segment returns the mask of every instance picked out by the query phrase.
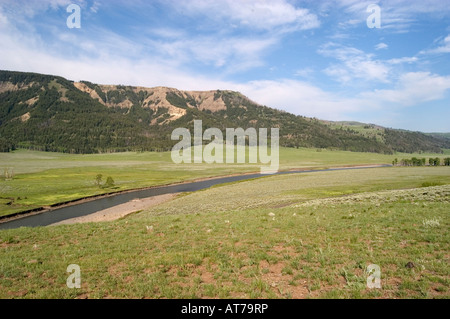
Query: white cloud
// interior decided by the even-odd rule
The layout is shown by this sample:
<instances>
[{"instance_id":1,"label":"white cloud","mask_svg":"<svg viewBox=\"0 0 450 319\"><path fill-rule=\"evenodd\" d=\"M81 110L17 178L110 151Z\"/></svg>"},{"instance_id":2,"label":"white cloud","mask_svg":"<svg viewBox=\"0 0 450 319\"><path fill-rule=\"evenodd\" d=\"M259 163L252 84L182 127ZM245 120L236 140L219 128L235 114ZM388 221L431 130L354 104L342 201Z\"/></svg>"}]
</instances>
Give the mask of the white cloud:
<instances>
[{"instance_id":1,"label":"white cloud","mask_svg":"<svg viewBox=\"0 0 450 319\"><path fill-rule=\"evenodd\" d=\"M156 58L150 59L145 56L138 57L142 48L113 33L100 33L105 36L102 42L97 42L93 39L78 42L76 37L71 34L62 33L59 37L60 42L58 47L74 44L82 53L76 58L63 53L56 54L52 48L33 33L24 33L16 29L2 11L0 6L0 57L0 69L59 75L75 81L84 80L105 84L124 84L148 86L175 86L181 89L214 89L221 88L226 89L224 82L216 81L199 76L188 75L170 61ZM119 51L115 50L119 47L123 48ZM98 52L98 54L89 54L93 52Z\"/></svg>"},{"instance_id":2,"label":"white cloud","mask_svg":"<svg viewBox=\"0 0 450 319\"><path fill-rule=\"evenodd\" d=\"M237 85L233 87L259 103L285 110L294 114L333 120L343 120L352 118L356 114L368 113L381 118L386 117L399 108L416 106L426 102L442 100L450 90L450 76L442 76L426 72L411 72L402 75L396 80L392 89L367 91L348 97L341 94L330 92L306 82L284 79L273 81L253 81L246 84ZM399 118L402 114L396 113ZM389 121L395 122L394 118Z\"/></svg>"},{"instance_id":3,"label":"white cloud","mask_svg":"<svg viewBox=\"0 0 450 319\"><path fill-rule=\"evenodd\" d=\"M447 35L443 40L437 41L439 42L439 46L436 48L421 51L420 54L435 54L450 53L450 35Z\"/></svg>"},{"instance_id":4,"label":"white cloud","mask_svg":"<svg viewBox=\"0 0 450 319\"><path fill-rule=\"evenodd\" d=\"M5 69L28 72L33 72L58 75L74 81L85 80L102 84L119 84L151 87L158 86L169 86L189 90L226 89L227 85L221 81L194 75L184 72L175 65L159 60L137 59L114 56L103 54L98 57L84 57L77 59L69 59L63 56L56 56L43 51L37 48L30 47L26 44L19 44L10 39L0 35L0 41L9 45L0 47L0 55L2 59L0 63L0 69Z\"/></svg>"},{"instance_id":5,"label":"white cloud","mask_svg":"<svg viewBox=\"0 0 450 319\"><path fill-rule=\"evenodd\" d=\"M400 106L411 106L426 102L438 100L442 99L450 88L450 76L443 76L432 74L429 72L411 72L401 75L394 89L373 90L374 91L361 94L362 97L372 100L380 101L378 103L388 102Z\"/></svg>"},{"instance_id":6,"label":"white cloud","mask_svg":"<svg viewBox=\"0 0 450 319\"><path fill-rule=\"evenodd\" d=\"M188 35L182 30L172 28L162 27L160 28L155 28L150 30L149 33L152 35L156 35L157 37L173 39L178 39L184 37Z\"/></svg>"},{"instance_id":7,"label":"white cloud","mask_svg":"<svg viewBox=\"0 0 450 319\"><path fill-rule=\"evenodd\" d=\"M90 7L90 11L94 13L97 13L99 9L101 6L99 2L98 1L94 1L93 5Z\"/></svg>"},{"instance_id":8,"label":"white cloud","mask_svg":"<svg viewBox=\"0 0 450 319\"><path fill-rule=\"evenodd\" d=\"M265 34L258 36L244 35L223 35L219 34L207 35L196 35L188 34L183 30L163 27L151 29L142 34L138 33L134 39L97 26L90 26L89 31L83 28L76 32L64 27L60 28L45 24L47 42L43 40L40 35L33 27L33 22L24 19L25 28L21 26L20 30L5 15L0 15L0 24L6 28L3 33L4 43L12 42L10 48L18 46L20 50L24 43L28 44L29 50L33 52L42 52L52 56L55 60L58 56L65 60L69 58L78 59L85 57L96 58L103 60L120 60L122 56L131 59L147 59L158 65L170 65L174 68L195 64L215 67L225 74L239 72L263 65L263 56L279 43L279 37L269 34ZM50 0L46 2L47 7L65 4L65 0ZM0 64L6 64L7 60L14 59L13 49L8 57ZM36 7L29 10L37 15L36 10L44 10ZM20 37L21 41L14 41ZM16 12L11 18L15 18Z\"/></svg>"},{"instance_id":9,"label":"white cloud","mask_svg":"<svg viewBox=\"0 0 450 319\"><path fill-rule=\"evenodd\" d=\"M230 38L224 39L218 43L214 38L209 38L205 39L200 39L191 43L188 42L188 46L193 56L197 61L210 62L220 67L226 65L233 66L228 68L231 72L239 70L246 69L252 67L259 66L263 64L261 57L262 54L277 42L275 38L265 39L237 38Z\"/></svg>"},{"instance_id":10,"label":"white cloud","mask_svg":"<svg viewBox=\"0 0 450 319\"><path fill-rule=\"evenodd\" d=\"M359 111L362 107L366 108L367 104L360 99L343 97L333 93L325 91L322 89L306 82L286 79L281 79L277 80L268 80L254 81L244 84L234 85L236 89L260 104L284 110L294 114L325 119L343 120L347 118L350 113Z\"/></svg>"},{"instance_id":11,"label":"white cloud","mask_svg":"<svg viewBox=\"0 0 450 319\"><path fill-rule=\"evenodd\" d=\"M209 36L200 37L165 40L148 41L148 46L151 47L153 52L159 56L161 60L165 60L177 65L196 63L221 68L224 72L232 73L263 65L264 62L262 58L266 52L279 42L278 38L272 37L262 38L240 37L225 37L218 41L217 37Z\"/></svg>"},{"instance_id":12,"label":"white cloud","mask_svg":"<svg viewBox=\"0 0 450 319\"><path fill-rule=\"evenodd\" d=\"M387 60L386 62L393 65L402 64L404 63L411 64L419 61L420 60L416 57L403 57L401 58L395 58Z\"/></svg>"},{"instance_id":13,"label":"white cloud","mask_svg":"<svg viewBox=\"0 0 450 319\"><path fill-rule=\"evenodd\" d=\"M377 50L387 49L388 47L388 45L384 43L380 43L376 45L375 48Z\"/></svg>"},{"instance_id":14,"label":"white cloud","mask_svg":"<svg viewBox=\"0 0 450 319\"><path fill-rule=\"evenodd\" d=\"M312 68L308 67L306 68L300 69L295 71L294 76L296 76L306 78L310 76L314 73L314 70Z\"/></svg>"},{"instance_id":15,"label":"white cloud","mask_svg":"<svg viewBox=\"0 0 450 319\"><path fill-rule=\"evenodd\" d=\"M336 79L340 82L345 83L355 80L359 80L385 82L389 82L388 77L390 69L386 64L378 60L374 60L372 54L367 54L360 50L355 48L342 46L332 43L328 43L318 50L318 53L324 56L337 59L340 63L332 65L324 70L326 74Z\"/></svg>"},{"instance_id":16,"label":"white cloud","mask_svg":"<svg viewBox=\"0 0 450 319\"><path fill-rule=\"evenodd\" d=\"M296 7L284 0L248 0L244 1L228 0L216 1L218 0L193 0L183 1L177 0L172 3L177 9L187 14L196 15L200 15L207 19L214 19L215 23L220 18L230 25L237 25L251 29L264 30L271 30L275 28L279 28L291 31L312 29L319 27L320 23L316 15L311 13L306 9Z\"/></svg>"},{"instance_id":17,"label":"white cloud","mask_svg":"<svg viewBox=\"0 0 450 319\"><path fill-rule=\"evenodd\" d=\"M20 0L3 0L1 5L4 7L8 7L10 13L14 15L15 18L20 19L25 18L29 18L33 17L42 12L44 12L49 9L53 10L57 10L59 8L66 7L72 3L76 3L82 6L85 5L84 1L58 0L42 0L38 1Z\"/></svg>"},{"instance_id":18,"label":"white cloud","mask_svg":"<svg viewBox=\"0 0 450 319\"><path fill-rule=\"evenodd\" d=\"M422 1L398 0L332 0L331 2L344 10L349 15L345 17L350 21L358 20L364 24L368 16L366 10L370 4L376 4L380 6L381 10L381 28L400 33L408 32L420 16L424 14L442 19L450 16L450 7L447 1L434 0ZM345 27L358 25L360 24L344 23Z\"/></svg>"}]
</instances>

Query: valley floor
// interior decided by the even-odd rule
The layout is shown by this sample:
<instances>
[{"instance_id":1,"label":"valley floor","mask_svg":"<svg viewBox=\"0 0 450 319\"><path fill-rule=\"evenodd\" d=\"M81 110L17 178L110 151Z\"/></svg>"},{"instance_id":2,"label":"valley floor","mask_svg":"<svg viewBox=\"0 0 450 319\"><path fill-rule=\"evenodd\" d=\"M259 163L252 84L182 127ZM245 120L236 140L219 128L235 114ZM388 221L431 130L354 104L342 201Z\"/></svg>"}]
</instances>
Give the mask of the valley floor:
<instances>
[{"instance_id":1,"label":"valley floor","mask_svg":"<svg viewBox=\"0 0 450 319\"><path fill-rule=\"evenodd\" d=\"M450 236L448 232L450 221L450 172L448 167L383 168L273 176L223 185L192 193L180 194L165 202L115 221L0 231L0 298L449 298L450 271L449 266ZM81 289L69 289L66 284L69 274L66 267L71 264L79 265L81 272ZM380 268L381 289L367 287L369 265L376 265Z\"/></svg>"},{"instance_id":2,"label":"valley floor","mask_svg":"<svg viewBox=\"0 0 450 319\"><path fill-rule=\"evenodd\" d=\"M125 153L78 155L20 150L9 153L0 153L0 217L51 205L109 193L181 182L212 177L261 171L259 164L186 164L178 165L173 163L170 152L160 153L151 152L135 153L131 152ZM420 158L448 157L450 150L445 154L403 154L389 155L340 151L331 151L319 149L306 149L280 148L280 170L301 169L315 169L355 165L390 164L396 159L410 158L414 156ZM105 184L108 177L113 178L114 184L109 186ZM96 180L97 175L101 175L99 186ZM12 178L5 178L8 173Z\"/></svg>"}]
</instances>

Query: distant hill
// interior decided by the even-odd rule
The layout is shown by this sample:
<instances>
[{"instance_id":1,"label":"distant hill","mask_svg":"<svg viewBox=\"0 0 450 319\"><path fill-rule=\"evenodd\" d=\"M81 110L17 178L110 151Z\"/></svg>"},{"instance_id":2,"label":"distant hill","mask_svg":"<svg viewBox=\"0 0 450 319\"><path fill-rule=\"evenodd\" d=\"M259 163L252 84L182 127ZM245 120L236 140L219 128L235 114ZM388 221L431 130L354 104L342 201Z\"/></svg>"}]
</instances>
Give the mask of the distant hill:
<instances>
[{"instance_id":1,"label":"distant hill","mask_svg":"<svg viewBox=\"0 0 450 319\"><path fill-rule=\"evenodd\" d=\"M378 125L351 121L339 121L335 122L327 121L322 121L327 125L335 129L345 129L353 131L370 138L374 138L390 147L394 151L409 153L430 151L440 153L439 149L448 148L448 144L450 140L447 136L450 136L445 133L427 133L415 132L404 130L386 128Z\"/></svg>"},{"instance_id":2,"label":"distant hill","mask_svg":"<svg viewBox=\"0 0 450 319\"><path fill-rule=\"evenodd\" d=\"M204 128L215 127L222 129L242 127L269 128L276 127L280 128L280 145L288 147L301 147L324 148L366 152L391 153L396 151L409 152L440 152L444 148L450 148L450 140L440 138L422 133L388 129L371 124L342 122L326 122L292 114L257 104L240 93L232 91L181 91L173 88L159 87L151 88L116 85L101 85L85 81L73 82L58 76L8 71L0 71L0 151L7 151L17 148L26 148L39 150L76 153L85 153L152 150L156 151L169 150L177 141L171 141L170 136L173 129L180 127L193 128L193 120L202 119Z\"/></svg>"},{"instance_id":3,"label":"distant hill","mask_svg":"<svg viewBox=\"0 0 450 319\"><path fill-rule=\"evenodd\" d=\"M445 140L450 140L450 132L448 133L425 133L426 135L434 137L438 139Z\"/></svg>"}]
</instances>

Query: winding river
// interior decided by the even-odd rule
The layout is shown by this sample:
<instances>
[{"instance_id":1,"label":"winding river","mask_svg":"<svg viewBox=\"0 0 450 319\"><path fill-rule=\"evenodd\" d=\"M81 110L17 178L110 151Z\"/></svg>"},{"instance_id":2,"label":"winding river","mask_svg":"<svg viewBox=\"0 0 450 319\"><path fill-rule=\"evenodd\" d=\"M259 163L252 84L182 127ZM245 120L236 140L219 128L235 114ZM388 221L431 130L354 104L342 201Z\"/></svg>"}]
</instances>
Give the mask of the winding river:
<instances>
[{"instance_id":1,"label":"winding river","mask_svg":"<svg viewBox=\"0 0 450 319\"><path fill-rule=\"evenodd\" d=\"M0 223L0 230L17 228L22 227L33 227L46 226L69 219L89 215L105 209L113 207L130 201L134 199L140 199L160 195L172 193L191 192L201 190L216 185L245 180L271 175L264 175L256 173L215 178L204 180L150 188L131 191L115 194L109 196L96 198L86 201L82 201L58 208ZM392 165L373 165L369 166L345 167L314 170L306 170L284 171L279 172L273 175L278 175L304 173L345 170L363 169L385 167L389 167Z\"/></svg>"}]
</instances>

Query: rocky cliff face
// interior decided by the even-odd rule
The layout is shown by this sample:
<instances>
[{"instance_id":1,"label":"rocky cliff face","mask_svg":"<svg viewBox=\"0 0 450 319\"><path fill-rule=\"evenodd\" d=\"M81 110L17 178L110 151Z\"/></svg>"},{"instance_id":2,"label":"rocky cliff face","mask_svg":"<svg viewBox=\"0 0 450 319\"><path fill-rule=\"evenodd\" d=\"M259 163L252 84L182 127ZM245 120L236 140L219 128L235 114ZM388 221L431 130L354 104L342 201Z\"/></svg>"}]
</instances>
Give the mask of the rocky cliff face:
<instances>
[{"instance_id":1,"label":"rocky cliff face","mask_svg":"<svg viewBox=\"0 0 450 319\"><path fill-rule=\"evenodd\" d=\"M143 98L139 100L139 105L144 108L149 108L155 111L161 108L166 109L170 117L158 124L163 124L178 119L186 114L186 108L196 108L201 111L207 110L214 112L226 110L226 105L222 96L217 94L217 91L181 91L173 88L163 87L145 88L147 87L126 87L114 85L95 85L95 89L82 82L74 82L74 86L79 90L88 94L94 99L106 106L111 107L130 108L135 104L130 95L142 96ZM174 99L178 99L180 101L185 100L185 107L181 106L176 106L172 104ZM116 98L118 91L120 98Z\"/></svg>"}]
</instances>

